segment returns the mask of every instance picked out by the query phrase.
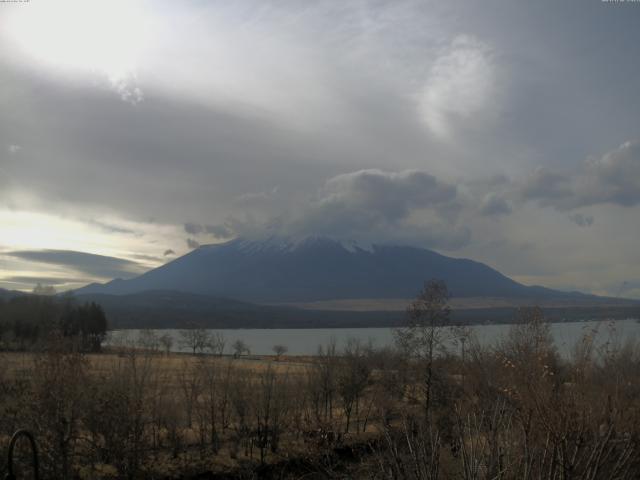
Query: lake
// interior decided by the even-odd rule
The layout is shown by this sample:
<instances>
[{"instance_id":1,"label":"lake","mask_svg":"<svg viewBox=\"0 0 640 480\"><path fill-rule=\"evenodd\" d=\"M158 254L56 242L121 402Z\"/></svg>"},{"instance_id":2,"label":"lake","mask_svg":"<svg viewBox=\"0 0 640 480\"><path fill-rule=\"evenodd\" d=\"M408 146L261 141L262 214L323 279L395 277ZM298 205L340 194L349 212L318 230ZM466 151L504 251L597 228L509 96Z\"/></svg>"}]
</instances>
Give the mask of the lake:
<instances>
[{"instance_id":1,"label":"lake","mask_svg":"<svg viewBox=\"0 0 640 480\"><path fill-rule=\"evenodd\" d=\"M231 346L238 338L248 345L253 355L272 355L273 345L286 345L289 355L312 355L316 353L319 345L328 345L334 338L339 349L343 349L350 337L365 342L370 342L376 347L390 346L394 343L393 328L345 328L343 329L213 329L209 331L221 333L226 341L225 353L231 353ZM629 340L634 340L640 337L640 323L634 319L611 321L595 321L551 323L551 331L558 351L564 355L568 355L577 341L581 339L586 332L597 331L596 344L603 345L607 342L620 345ZM492 345L507 335L511 325L477 325L469 327L473 335L481 345ZM116 330L111 332L106 343L111 346L136 344L141 330ZM190 349L180 346L180 329L155 330L158 335L169 333L173 338L173 351L186 353Z\"/></svg>"}]
</instances>

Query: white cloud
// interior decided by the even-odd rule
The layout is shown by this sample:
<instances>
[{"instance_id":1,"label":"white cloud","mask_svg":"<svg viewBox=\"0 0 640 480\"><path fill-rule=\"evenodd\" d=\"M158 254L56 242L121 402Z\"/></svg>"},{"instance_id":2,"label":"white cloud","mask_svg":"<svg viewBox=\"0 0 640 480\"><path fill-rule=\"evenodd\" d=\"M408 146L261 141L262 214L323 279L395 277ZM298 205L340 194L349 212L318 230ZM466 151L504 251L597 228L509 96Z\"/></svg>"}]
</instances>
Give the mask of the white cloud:
<instances>
[{"instance_id":1,"label":"white cloud","mask_svg":"<svg viewBox=\"0 0 640 480\"><path fill-rule=\"evenodd\" d=\"M22 148L20 145L16 144L12 144L7 147L7 151L11 154L15 154L19 152Z\"/></svg>"},{"instance_id":2,"label":"white cloud","mask_svg":"<svg viewBox=\"0 0 640 480\"><path fill-rule=\"evenodd\" d=\"M456 122L470 119L483 112L494 101L495 71L491 50L486 44L471 36L462 35L455 38L451 44L440 54L433 64L420 96L419 108L422 119L431 132L444 139L451 137Z\"/></svg>"},{"instance_id":3,"label":"white cloud","mask_svg":"<svg viewBox=\"0 0 640 480\"><path fill-rule=\"evenodd\" d=\"M54 2L34 2L27 7L14 10L4 20L2 26L9 42L16 42L19 62L30 61L46 68L51 72L78 75L92 75L94 79L106 81L111 89L115 90L125 102L136 103L142 100L142 90L135 80L137 68L147 46L154 17L152 10L146 2L133 2L126 0L113 0L106 2L99 0L58 0Z\"/></svg>"},{"instance_id":4,"label":"white cloud","mask_svg":"<svg viewBox=\"0 0 640 480\"><path fill-rule=\"evenodd\" d=\"M133 105L137 105L144 100L144 94L142 89L137 80L136 75L129 75L119 78L114 78L110 79L111 86L119 95L122 100Z\"/></svg>"}]
</instances>

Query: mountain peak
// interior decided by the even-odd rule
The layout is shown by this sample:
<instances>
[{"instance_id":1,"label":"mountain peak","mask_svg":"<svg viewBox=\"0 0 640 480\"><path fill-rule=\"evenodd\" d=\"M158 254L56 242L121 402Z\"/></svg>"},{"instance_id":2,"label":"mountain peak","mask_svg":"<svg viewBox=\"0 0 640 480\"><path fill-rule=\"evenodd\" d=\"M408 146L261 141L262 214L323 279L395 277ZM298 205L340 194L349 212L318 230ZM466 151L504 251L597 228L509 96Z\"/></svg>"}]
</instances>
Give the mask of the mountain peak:
<instances>
[{"instance_id":1,"label":"mountain peak","mask_svg":"<svg viewBox=\"0 0 640 480\"><path fill-rule=\"evenodd\" d=\"M207 249L219 247L234 248L248 254L253 254L262 252L281 253L289 253L303 249L324 247L325 248L341 248L353 253L359 251L373 252L375 245L371 243L365 243L354 240L339 239L328 236L320 235L301 235L297 236L289 235L273 235L262 238L250 238L240 237L221 244L216 244L204 245L199 248L203 249Z\"/></svg>"},{"instance_id":2,"label":"mountain peak","mask_svg":"<svg viewBox=\"0 0 640 480\"><path fill-rule=\"evenodd\" d=\"M364 298L376 299L413 298L427 279L436 278L444 280L454 297L503 297L548 298L566 294L538 287L528 287L518 283L486 265L471 260L450 258L429 250L413 247L366 245L353 241L346 241L324 236L308 235L299 237L285 236L271 236L260 239L238 238L225 243L202 246L186 255L133 279L114 281L104 285L93 285L80 289L77 293L99 293L126 294L152 290L172 290L230 298L257 303L281 303Z\"/></svg>"}]
</instances>

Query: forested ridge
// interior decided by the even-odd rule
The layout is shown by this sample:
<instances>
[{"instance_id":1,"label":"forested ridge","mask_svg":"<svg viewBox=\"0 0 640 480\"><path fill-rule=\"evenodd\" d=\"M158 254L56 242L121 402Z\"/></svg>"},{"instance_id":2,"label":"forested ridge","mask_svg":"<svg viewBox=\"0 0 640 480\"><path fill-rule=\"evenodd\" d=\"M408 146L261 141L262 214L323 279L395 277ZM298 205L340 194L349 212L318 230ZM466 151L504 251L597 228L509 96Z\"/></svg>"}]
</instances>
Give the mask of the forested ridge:
<instances>
[{"instance_id":1,"label":"forested ridge","mask_svg":"<svg viewBox=\"0 0 640 480\"><path fill-rule=\"evenodd\" d=\"M0 297L0 348L8 350L19 350L30 349L42 344L54 335L75 341L82 350L93 351L98 351L106 335L107 329L107 318L101 306L94 302L79 303L72 296L20 295L5 300Z\"/></svg>"}]
</instances>

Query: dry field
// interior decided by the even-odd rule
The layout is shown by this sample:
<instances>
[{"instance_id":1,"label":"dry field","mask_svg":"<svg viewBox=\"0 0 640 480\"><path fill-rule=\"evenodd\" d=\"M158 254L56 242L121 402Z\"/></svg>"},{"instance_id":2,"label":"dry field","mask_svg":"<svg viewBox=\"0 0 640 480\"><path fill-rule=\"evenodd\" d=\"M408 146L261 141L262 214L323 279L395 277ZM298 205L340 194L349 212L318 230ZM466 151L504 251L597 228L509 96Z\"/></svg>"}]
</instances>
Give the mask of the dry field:
<instances>
[{"instance_id":1,"label":"dry field","mask_svg":"<svg viewBox=\"0 0 640 480\"><path fill-rule=\"evenodd\" d=\"M99 354L84 354L54 346L41 353L0 353L0 450L6 448L8 436L19 427L35 431L41 450L44 478L78 479L279 478L351 479L570 480L631 480L640 478L640 344L596 346L588 332L568 360L557 356L548 325L536 314L526 323L514 325L506 339L492 347L482 347L469 339L464 358L453 355L430 357L424 353L409 355L401 350L376 350L354 343L341 353L327 347L315 357L262 357L240 358L177 354L166 355L135 349Z\"/></svg>"},{"instance_id":2,"label":"dry field","mask_svg":"<svg viewBox=\"0 0 640 480\"><path fill-rule=\"evenodd\" d=\"M195 355L183 353L172 353L168 354L154 352L147 355L153 360L154 366L159 369L174 373L185 366L193 366L205 360L214 365L220 366L231 362L239 369L257 372L270 368L279 373L300 373L313 361L313 357L282 356L279 360L274 356L255 356L235 358L229 355L220 356L208 355ZM98 372L107 370L115 364L120 363L131 354L107 350L102 353L87 353L85 357L89 364L91 369ZM34 358L39 355L31 352L0 352L0 360L5 366L6 372L19 371L33 365ZM147 353L141 349L134 352L140 357L146 357Z\"/></svg>"},{"instance_id":3,"label":"dry field","mask_svg":"<svg viewBox=\"0 0 640 480\"><path fill-rule=\"evenodd\" d=\"M0 352L0 379L4 388L0 397L0 415L10 413L0 424L0 447L6 447L10 433L19 427L34 430L42 449L54 456L69 455L68 461L62 462L52 457L44 462L49 475L66 477L73 472L81 478L125 478L132 469L141 472L134 478L174 478L204 472L240 472L298 457L310 460L339 445L368 438L375 429L373 423L360 425L363 413L351 414L350 434L343 435L345 412L336 391L329 393L333 398L322 398L322 378L313 379L318 360L311 357L241 357L160 353L131 348L127 351L86 354L15 352ZM75 423L73 434L66 437L67 423ZM106 424L96 420L95 416L108 418ZM315 390L315 401L306 395ZM367 416L372 413L369 401Z\"/></svg>"}]
</instances>

